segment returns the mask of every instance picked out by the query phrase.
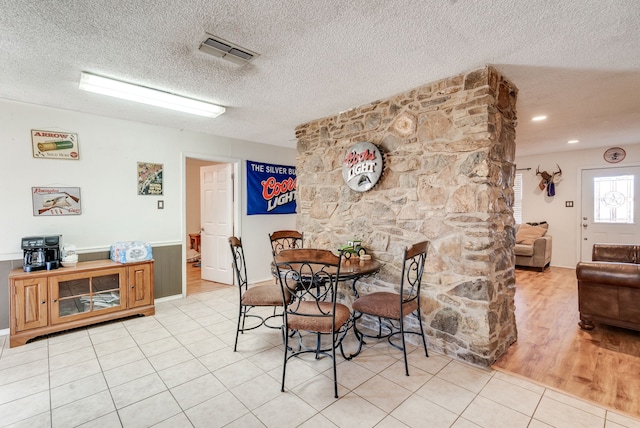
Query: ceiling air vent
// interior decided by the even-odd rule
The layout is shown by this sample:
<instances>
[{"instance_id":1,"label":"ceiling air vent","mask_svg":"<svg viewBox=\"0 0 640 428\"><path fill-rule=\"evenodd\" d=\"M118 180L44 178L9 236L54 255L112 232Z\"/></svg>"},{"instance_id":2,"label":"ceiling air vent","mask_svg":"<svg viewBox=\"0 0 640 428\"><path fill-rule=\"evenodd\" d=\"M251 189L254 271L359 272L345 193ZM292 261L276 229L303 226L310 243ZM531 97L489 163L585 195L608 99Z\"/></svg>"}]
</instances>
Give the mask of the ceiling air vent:
<instances>
[{"instance_id":1,"label":"ceiling air vent","mask_svg":"<svg viewBox=\"0 0 640 428\"><path fill-rule=\"evenodd\" d=\"M245 64L252 60L259 55L256 53L229 42L216 36L207 33L207 38L199 45L199 50L203 52L232 62L240 65Z\"/></svg>"}]
</instances>

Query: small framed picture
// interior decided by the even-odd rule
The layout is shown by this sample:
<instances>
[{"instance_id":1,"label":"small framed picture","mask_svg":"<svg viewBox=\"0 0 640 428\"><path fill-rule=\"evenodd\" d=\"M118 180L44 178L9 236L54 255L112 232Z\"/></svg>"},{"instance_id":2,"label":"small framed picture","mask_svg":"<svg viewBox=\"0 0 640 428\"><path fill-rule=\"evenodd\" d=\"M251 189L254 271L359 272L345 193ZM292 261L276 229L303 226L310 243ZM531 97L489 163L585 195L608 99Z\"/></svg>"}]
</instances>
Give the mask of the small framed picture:
<instances>
[{"instance_id":1,"label":"small framed picture","mask_svg":"<svg viewBox=\"0 0 640 428\"><path fill-rule=\"evenodd\" d=\"M60 159L79 160L78 139L77 134L56 131L32 130L31 133L33 158Z\"/></svg>"},{"instance_id":2,"label":"small framed picture","mask_svg":"<svg viewBox=\"0 0 640 428\"><path fill-rule=\"evenodd\" d=\"M32 187L33 216L52 216L77 215L81 215L81 200L79 187Z\"/></svg>"},{"instance_id":3,"label":"small framed picture","mask_svg":"<svg viewBox=\"0 0 640 428\"><path fill-rule=\"evenodd\" d=\"M138 180L138 195L163 195L163 164L138 162L137 166Z\"/></svg>"}]
</instances>

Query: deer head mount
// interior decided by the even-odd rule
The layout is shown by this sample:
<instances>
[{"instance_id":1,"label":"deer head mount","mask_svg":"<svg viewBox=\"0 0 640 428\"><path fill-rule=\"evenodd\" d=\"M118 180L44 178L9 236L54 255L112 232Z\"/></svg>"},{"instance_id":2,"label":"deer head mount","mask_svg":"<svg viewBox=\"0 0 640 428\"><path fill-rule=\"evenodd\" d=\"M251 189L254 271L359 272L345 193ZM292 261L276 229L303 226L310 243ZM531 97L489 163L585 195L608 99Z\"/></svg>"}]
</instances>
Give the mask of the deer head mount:
<instances>
[{"instance_id":1,"label":"deer head mount","mask_svg":"<svg viewBox=\"0 0 640 428\"><path fill-rule=\"evenodd\" d=\"M558 170L551 173L544 171L541 172L539 169L539 164L536 170L536 175L538 175L542 178L539 185L540 190L544 190L546 186L547 192L547 196L551 197L555 195L555 186L554 182L556 181L556 177L560 177L562 175L562 171L558 164L556 164Z\"/></svg>"}]
</instances>

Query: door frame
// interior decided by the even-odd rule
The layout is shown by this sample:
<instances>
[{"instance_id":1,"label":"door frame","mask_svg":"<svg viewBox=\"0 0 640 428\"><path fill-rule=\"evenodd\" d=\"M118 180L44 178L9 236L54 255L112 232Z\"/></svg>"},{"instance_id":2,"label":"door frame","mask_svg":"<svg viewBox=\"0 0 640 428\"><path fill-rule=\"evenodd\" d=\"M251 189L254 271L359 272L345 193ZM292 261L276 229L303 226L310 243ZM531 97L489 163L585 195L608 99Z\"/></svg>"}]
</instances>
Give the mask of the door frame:
<instances>
[{"instance_id":1,"label":"door frame","mask_svg":"<svg viewBox=\"0 0 640 428\"><path fill-rule=\"evenodd\" d=\"M233 178L232 182L233 192L233 233L237 236L241 236L241 187L240 182L241 164L242 160L237 158L232 158L201 153L181 152L181 166L182 170L181 177L182 203L181 216L182 263L186 260L186 256L189 238L186 229L186 178L187 170L186 163L188 158L217 163L224 163L232 165ZM187 293L187 288L186 269L182 269L182 297L186 297Z\"/></svg>"},{"instance_id":2,"label":"door frame","mask_svg":"<svg viewBox=\"0 0 640 428\"><path fill-rule=\"evenodd\" d=\"M576 211L576 241L577 245L575 250L576 260L580 262L582 255L582 232L581 228L582 220L582 203L583 205L582 196L582 175L584 170L599 169L611 169L629 167L635 167L640 166L640 162L623 162L615 164L601 164L595 165L579 166L576 168L577 172L577 177L576 200L578 209Z\"/></svg>"}]
</instances>

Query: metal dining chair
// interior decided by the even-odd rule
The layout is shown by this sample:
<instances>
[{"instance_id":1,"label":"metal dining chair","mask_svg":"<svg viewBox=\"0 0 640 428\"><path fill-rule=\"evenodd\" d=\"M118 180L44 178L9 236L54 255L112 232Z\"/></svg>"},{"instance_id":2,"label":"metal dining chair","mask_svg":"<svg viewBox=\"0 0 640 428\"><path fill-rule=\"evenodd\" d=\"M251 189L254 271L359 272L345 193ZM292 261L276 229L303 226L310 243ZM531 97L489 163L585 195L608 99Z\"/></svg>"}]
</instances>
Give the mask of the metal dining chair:
<instances>
[{"instance_id":1,"label":"metal dining chair","mask_svg":"<svg viewBox=\"0 0 640 428\"><path fill-rule=\"evenodd\" d=\"M290 294L293 298L285 307L283 329L284 359L281 391L284 392L287 364L290 359L306 353L315 354L316 360L325 355L331 358L333 363L334 397L338 398L337 376L335 351L346 335L351 317L350 309L346 305L336 302L337 286L342 255L335 255L330 250L314 249L291 249L282 251L274 256L274 260L278 279L281 287L283 299ZM306 338L312 338L313 346L307 346L304 342ZM329 343L322 343L318 338L323 335ZM297 338L297 347L290 342Z\"/></svg>"},{"instance_id":2,"label":"metal dining chair","mask_svg":"<svg viewBox=\"0 0 640 428\"><path fill-rule=\"evenodd\" d=\"M284 306L283 295L279 284L274 284L254 285L250 287L247 280L247 275L245 259L241 239L234 236L228 238L233 258L233 264L239 291L239 307L237 328L234 346L234 353L237 349L238 339L240 333L258 328L263 325L270 328L281 329L281 322L277 325L270 325L266 322L273 318L282 317L282 314L276 314L277 308ZM273 307L274 314L265 318L256 314L251 314L250 311L256 307ZM247 327L245 323L248 318L253 318L259 320L258 324Z\"/></svg>"},{"instance_id":3,"label":"metal dining chair","mask_svg":"<svg viewBox=\"0 0 640 428\"><path fill-rule=\"evenodd\" d=\"M399 293L382 291L376 292L357 298L352 305L355 314L354 329L359 342L358 354L362 348L365 337L380 339L386 338L391 345L403 351L406 375L409 376L405 337L406 334L415 334L421 336L426 356L428 357L427 345L422 324L420 301L421 280L424 270L426 257L430 241L423 241L406 248L404 254ZM358 326L357 322L361 319L363 315L369 315L378 318L378 332L374 335L365 334ZM419 326L419 331L405 331L405 318L413 314L416 318ZM391 338L401 335L401 345L393 342Z\"/></svg>"}]
</instances>

